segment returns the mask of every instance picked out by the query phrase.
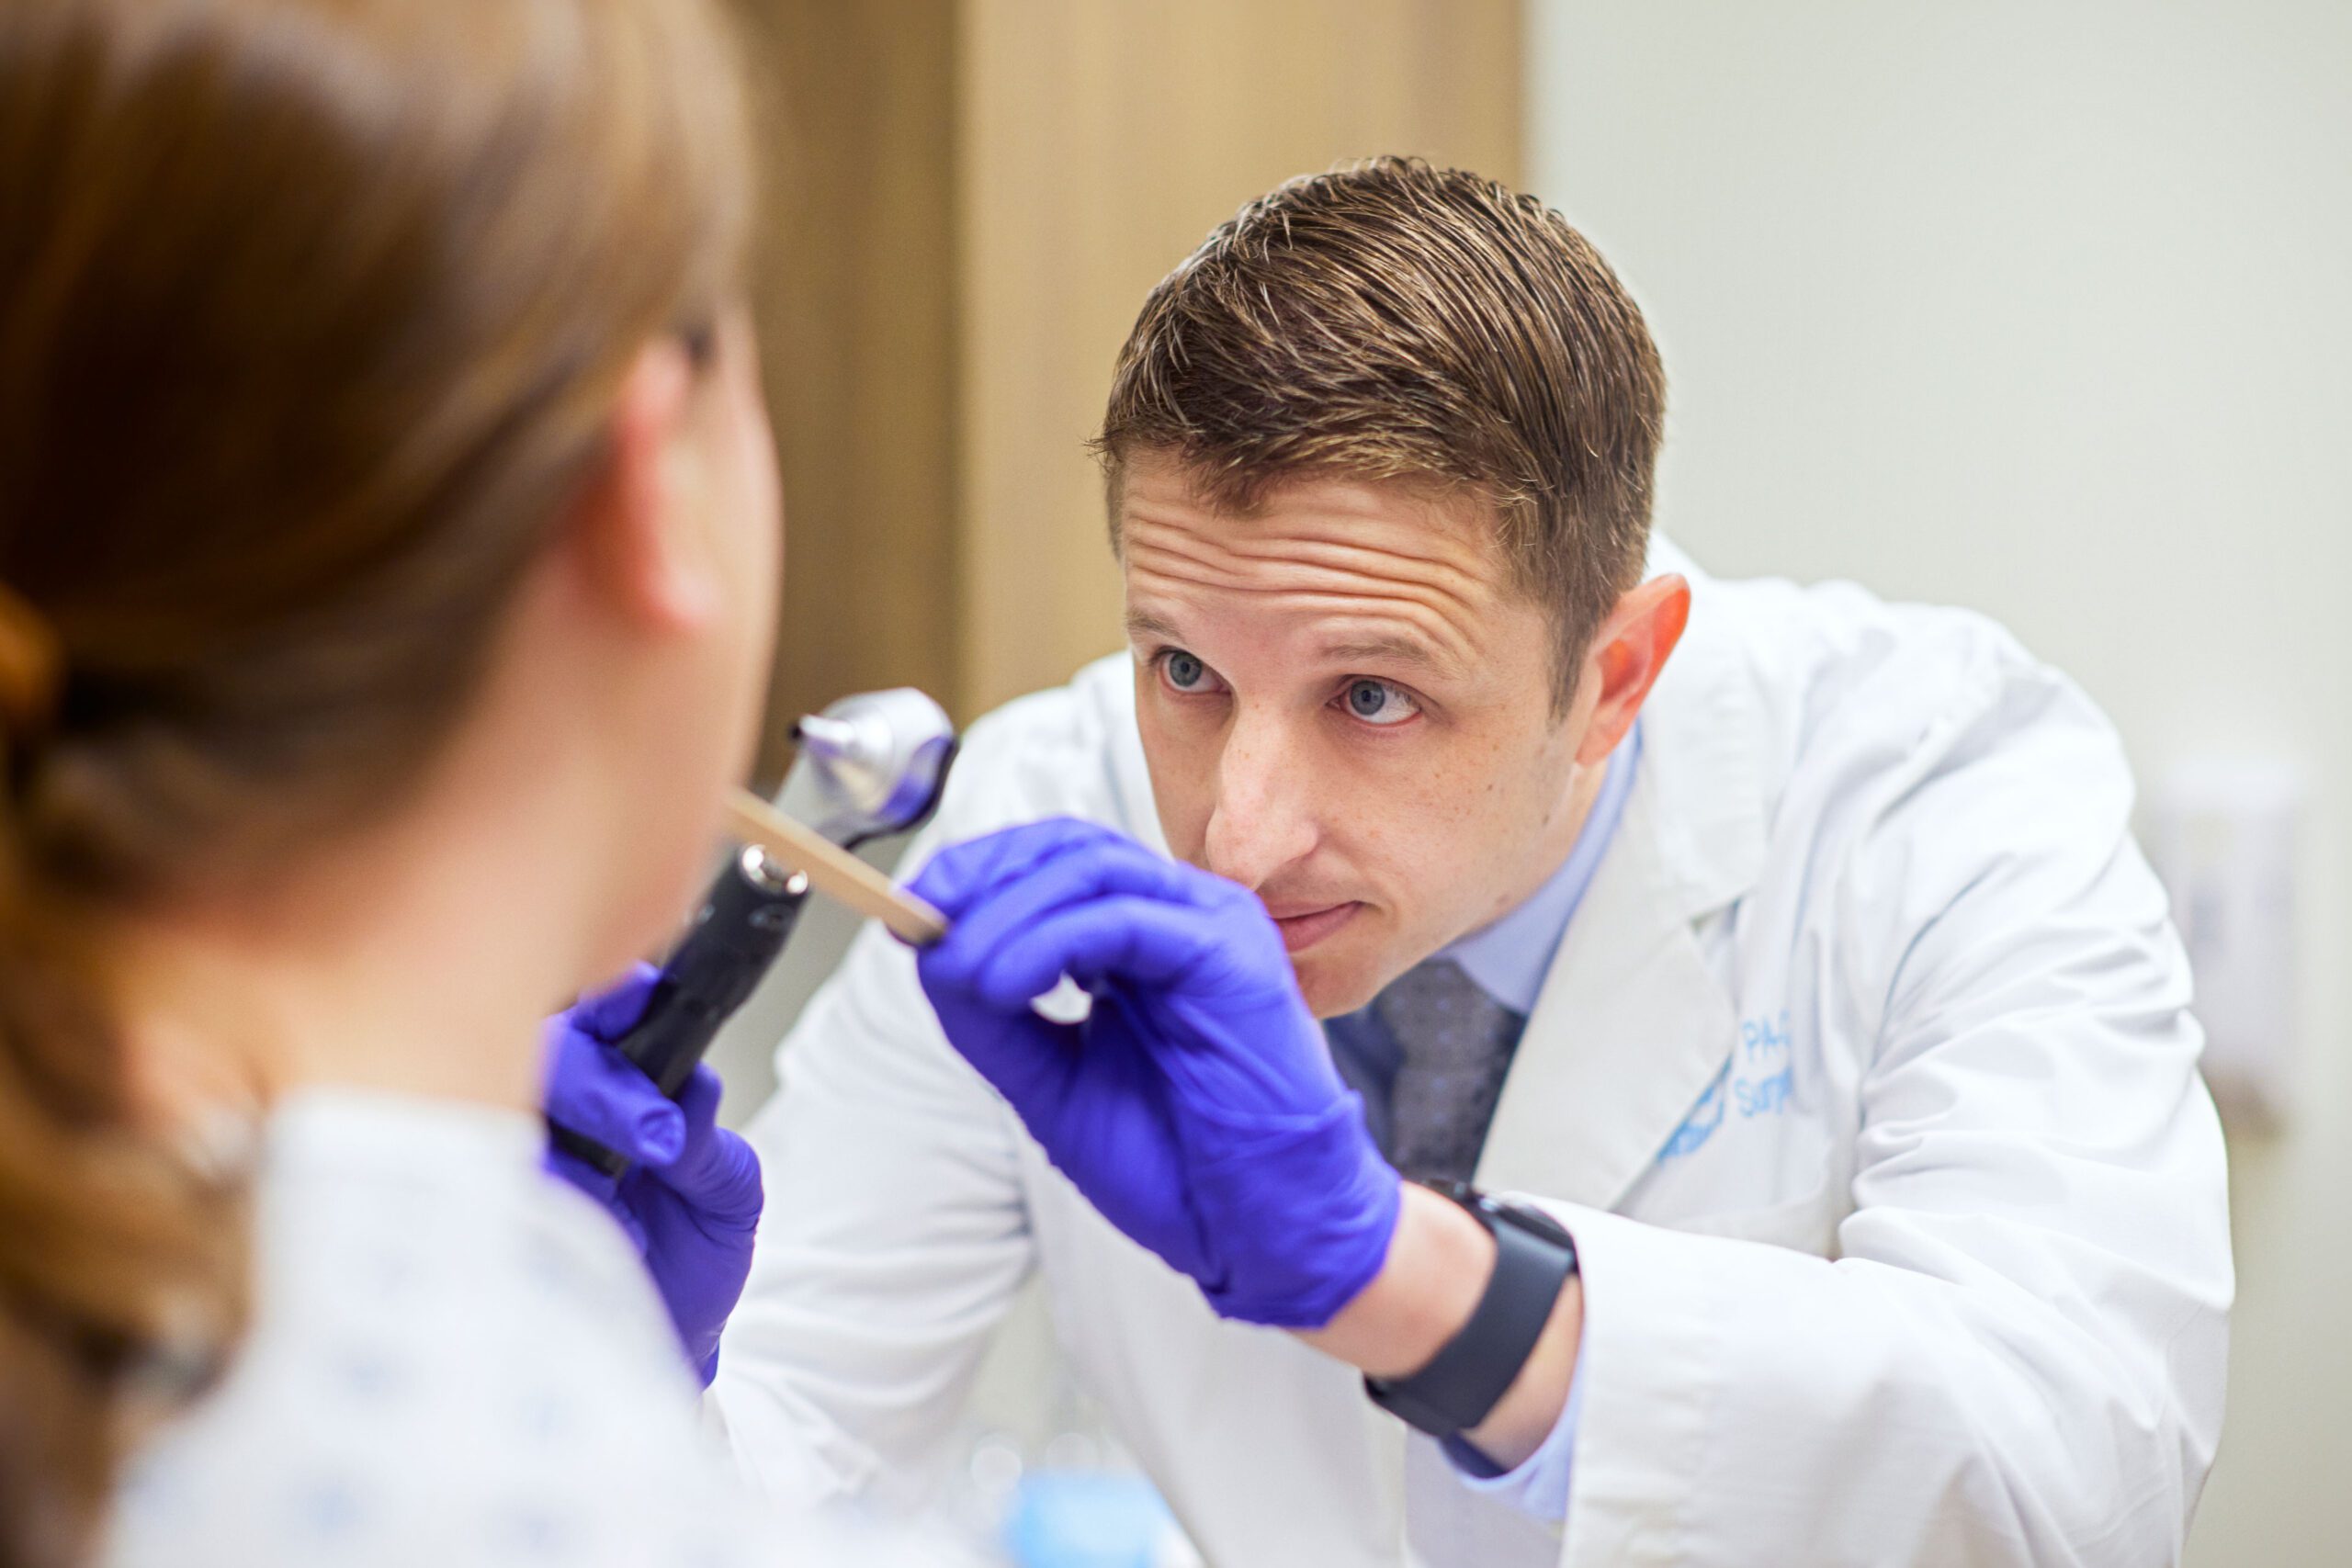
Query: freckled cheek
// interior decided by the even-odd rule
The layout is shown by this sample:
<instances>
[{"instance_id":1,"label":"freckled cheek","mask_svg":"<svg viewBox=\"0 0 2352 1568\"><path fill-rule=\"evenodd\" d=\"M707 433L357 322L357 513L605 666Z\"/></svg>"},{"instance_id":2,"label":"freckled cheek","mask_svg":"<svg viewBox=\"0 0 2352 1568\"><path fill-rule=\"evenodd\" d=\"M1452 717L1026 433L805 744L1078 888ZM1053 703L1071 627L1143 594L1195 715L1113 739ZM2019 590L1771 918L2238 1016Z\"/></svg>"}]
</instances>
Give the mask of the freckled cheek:
<instances>
[{"instance_id":1,"label":"freckled cheek","mask_svg":"<svg viewBox=\"0 0 2352 1568\"><path fill-rule=\"evenodd\" d=\"M1565 772L1549 766L1545 755L1531 756L1525 748L1498 743L1486 756L1474 788L1465 780L1462 793L1466 807L1457 831L1457 860L1463 870L1464 890L1477 892L1481 905L1474 916L1481 922L1503 912L1510 897L1523 896L1529 857L1547 852L1555 818L1565 800L1568 781Z\"/></svg>"},{"instance_id":2,"label":"freckled cheek","mask_svg":"<svg viewBox=\"0 0 2352 1568\"><path fill-rule=\"evenodd\" d=\"M1318 790L1329 840L1347 848L1349 861L1367 873L1407 920L1431 900L1433 891L1450 884L1464 822L1476 817L1476 802L1464 798L1460 784L1434 775L1424 766L1380 770L1341 780L1326 780Z\"/></svg>"},{"instance_id":3,"label":"freckled cheek","mask_svg":"<svg viewBox=\"0 0 2352 1568\"><path fill-rule=\"evenodd\" d=\"M1204 863L1207 829L1214 809L1218 743L1216 734L1162 720L1147 692L1138 712L1139 728L1163 836L1175 858L1197 864Z\"/></svg>"},{"instance_id":4,"label":"freckled cheek","mask_svg":"<svg viewBox=\"0 0 2352 1568\"><path fill-rule=\"evenodd\" d=\"M1465 737L1459 745L1418 760L1414 768L1396 771L1352 804L1366 863L1381 866L1381 879L1400 903L1399 917L1408 927L1458 925L1464 907L1484 904L1487 884L1509 879L1510 866L1532 846L1527 790L1513 751L1499 740Z\"/></svg>"}]
</instances>

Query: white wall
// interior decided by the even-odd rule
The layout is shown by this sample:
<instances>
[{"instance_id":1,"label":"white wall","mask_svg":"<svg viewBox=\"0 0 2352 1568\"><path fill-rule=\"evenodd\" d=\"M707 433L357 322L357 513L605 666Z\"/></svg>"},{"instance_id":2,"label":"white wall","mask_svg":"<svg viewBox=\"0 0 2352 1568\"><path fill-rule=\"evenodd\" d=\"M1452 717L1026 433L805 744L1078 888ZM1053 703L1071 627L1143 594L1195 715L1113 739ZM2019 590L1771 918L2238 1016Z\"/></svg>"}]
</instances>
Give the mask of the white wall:
<instances>
[{"instance_id":1,"label":"white wall","mask_svg":"<svg viewBox=\"0 0 2352 1568\"><path fill-rule=\"evenodd\" d=\"M1531 183L1595 239L1638 296L1662 344L1673 390L1661 522L1717 572L1853 577L1889 595L1962 603L1994 613L2088 687L2120 723L2144 777L2188 755L2218 751L2300 760L2316 780L2303 884L2301 1089L2290 1125L2275 1138L2233 1134L2240 1288L2227 1438L2192 1544L2192 1563L2276 1567L2352 1562L2352 1076L2346 1048L2352 738L2352 6L2336 0L1988 0L1962 6L1861 0L1531 0Z\"/></svg>"}]
</instances>

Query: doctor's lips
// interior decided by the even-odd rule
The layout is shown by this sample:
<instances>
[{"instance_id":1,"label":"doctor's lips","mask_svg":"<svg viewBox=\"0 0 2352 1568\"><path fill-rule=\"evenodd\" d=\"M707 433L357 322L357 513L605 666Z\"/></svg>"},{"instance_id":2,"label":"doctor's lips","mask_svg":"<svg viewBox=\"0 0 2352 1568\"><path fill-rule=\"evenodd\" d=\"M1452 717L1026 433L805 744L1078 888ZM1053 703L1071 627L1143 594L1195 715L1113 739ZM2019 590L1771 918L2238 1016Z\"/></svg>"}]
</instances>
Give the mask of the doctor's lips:
<instances>
[{"instance_id":1,"label":"doctor's lips","mask_svg":"<svg viewBox=\"0 0 2352 1568\"><path fill-rule=\"evenodd\" d=\"M1359 901L1327 904L1298 901L1271 901L1265 906L1277 923L1287 950L1295 955L1305 951L1344 927L1365 907Z\"/></svg>"}]
</instances>

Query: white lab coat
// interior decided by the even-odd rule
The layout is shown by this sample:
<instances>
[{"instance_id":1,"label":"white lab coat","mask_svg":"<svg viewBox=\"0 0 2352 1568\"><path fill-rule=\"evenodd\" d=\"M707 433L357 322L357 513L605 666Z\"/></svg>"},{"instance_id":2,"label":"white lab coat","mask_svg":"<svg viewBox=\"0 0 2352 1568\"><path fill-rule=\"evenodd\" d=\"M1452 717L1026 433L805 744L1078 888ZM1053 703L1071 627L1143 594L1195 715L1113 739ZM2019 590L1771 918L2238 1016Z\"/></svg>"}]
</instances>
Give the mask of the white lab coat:
<instances>
[{"instance_id":1,"label":"white lab coat","mask_svg":"<svg viewBox=\"0 0 2352 1568\"><path fill-rule=\"evenodd\" d=\"M1060 1346L1216 1565L2154 1563L2176 1561L2221 1427L2231 1273L2222 1136L2200 1079L2188 971L2162 890L2128 835L2133 787L2116 736L2082 693L1975 615L1883 604L1852 587L1709 581L1664 545L1654 564L1693 579L1690 628L1645 710L1642 764L1619 831L1549 972L1503 1093L1477 1180L1544 1201L1576 1235L1585 1273L1581 1422L1565 1530L1466 1492L1435 1447L1367 1404L1354 1372L1279 1332L1218 1321L1191 1286L1098 1217L940 1037L902 948L869 930L780 1054L783 1089L754 1124L770 1200L749 1291L728 1332L716 1398L747 1471L791 1496L880 1486L936 1453L990 1330L1030 1269L1041 1271ZM1121 656L977 724L928 847L1051 814L1098 818L1162 848L1134 721L1130 662Z\"/></svg>"}]
</instances>

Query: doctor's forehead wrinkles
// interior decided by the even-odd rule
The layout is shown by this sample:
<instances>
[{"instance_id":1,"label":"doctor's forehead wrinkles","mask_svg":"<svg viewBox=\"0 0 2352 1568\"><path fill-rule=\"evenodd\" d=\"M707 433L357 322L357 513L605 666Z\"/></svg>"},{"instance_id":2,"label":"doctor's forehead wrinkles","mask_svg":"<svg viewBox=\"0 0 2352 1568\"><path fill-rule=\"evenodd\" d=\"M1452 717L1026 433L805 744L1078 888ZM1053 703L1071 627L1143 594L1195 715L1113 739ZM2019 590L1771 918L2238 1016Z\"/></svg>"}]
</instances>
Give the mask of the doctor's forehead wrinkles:
<instances>
[{"instance_id":1,"label":"doctor's forehead wrinkles","mask_svg":"<svg viewBox=\"0 0 2352 1568\"><path fill-rule=\"evenodd\" d=\"M1132 511L1124 526L1124 555L1136 591L1182 599L1187 589L1259 598L1277 608L1361 621L1390 616L1414 626L1431 641L1434 652L1459 665L1476 661L1476 628L1502 601L1495 582L1477 570L1487 563L1478 550L1435 529L1383 519L1283 520L1278 529L1255 522L1193 526ZM1335 637L1353 634L1334 626Z\"/></svg>"},{"instance_id":2,"label":"doctor's forehead wrinkles","mask_svg":"<svg viewBox=\"0 0 2352 1568\"><path fill-rule=\"evenodd\" d=\"M1311 588L1294 585L1218 581L1160 572L1138 565L1132 581L1133 592L1175 602L1184 601L1187 588L1247 596L1273 613L1314 616L1325 622L1329 643L1359 647L1358 658L1378 657L1380 642L1395 640L1426 645L1428 665L1442 677L1460 678L1476 669L1479 658L1469 630L1475 620L1465 606L1432 604L1433 595L1362 582ZM1396 639L1389 629L1400 624L1412 629L1407 637ZM1400 649L1387 654L1404 663L1424 662L1401 656Z\"/></svg>"}]
</instances>

